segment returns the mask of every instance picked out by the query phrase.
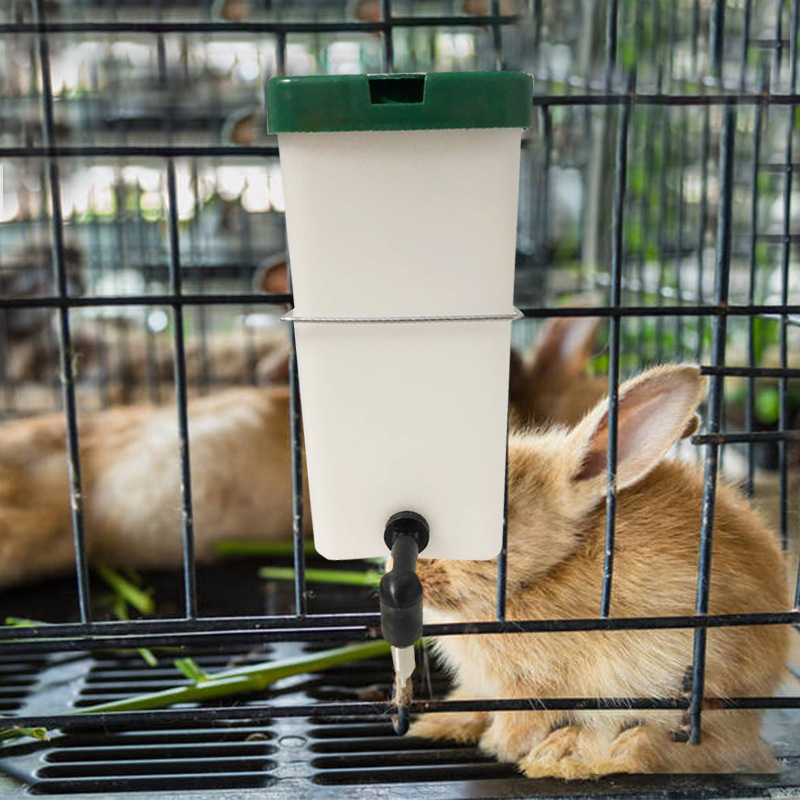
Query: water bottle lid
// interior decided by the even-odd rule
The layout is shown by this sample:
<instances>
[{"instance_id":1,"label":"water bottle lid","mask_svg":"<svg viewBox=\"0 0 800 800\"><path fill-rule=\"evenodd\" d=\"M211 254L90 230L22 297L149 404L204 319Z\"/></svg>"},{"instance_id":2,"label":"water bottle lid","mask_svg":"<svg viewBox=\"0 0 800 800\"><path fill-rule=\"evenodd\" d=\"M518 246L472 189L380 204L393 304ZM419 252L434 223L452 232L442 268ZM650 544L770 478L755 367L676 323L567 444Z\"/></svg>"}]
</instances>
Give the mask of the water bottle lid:
<instances>
[{"instance_id":1,"label":"water bottle lid","mask_svg":"<svg viewBox=\"0 0 800 800\"><path fill-rule=\"evenodd\" d=\"M268 124L270 133L305 132L382 131L488 128L527 128L531 125L532 107L532 76L521 72L459 72L451 73L274 77L269 81L267 94Z\"/></svg>"}]
</instances>

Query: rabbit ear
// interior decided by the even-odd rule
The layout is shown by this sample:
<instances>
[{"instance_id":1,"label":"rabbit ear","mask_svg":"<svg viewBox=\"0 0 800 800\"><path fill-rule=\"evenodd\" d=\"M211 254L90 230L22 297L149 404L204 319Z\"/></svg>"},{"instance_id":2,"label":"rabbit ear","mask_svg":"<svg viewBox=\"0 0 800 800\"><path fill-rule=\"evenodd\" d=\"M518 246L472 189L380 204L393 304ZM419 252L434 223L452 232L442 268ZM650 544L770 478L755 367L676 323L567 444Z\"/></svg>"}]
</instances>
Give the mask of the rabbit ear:
<instances>
[{"instance_id":1,"label":"rabbit ear","mask_svg":"<svg viewBox=\"0 0 800 800\"><path fill-rule=\"evenodd\" d=\"M265 383L270 384L284 384L289 382L289 365L290 355L288 347L279 347L273 352L261 359L257 366L257 375L259 380L259 384Z\"/></svg>"},{"instance_id":2,"label":"rabbit ear","mask_svg":"<svg viewBox=\"0 0 800 800\"><path fill-rule=\"evenodd\" d=\"M260 266L254 277L254 289L258 292L264 292L274 294L283 294L288 293L289 289L287 260L284 256L276 260L271 260L264 263Z\"/></svg>"},{"instance_id":3,"label":"rabbit ear","mask_svg":"<svg viewBox=\"0 0 800 800\"><path fill-rule=\"evenodd\" d=\"M579 375L584 369L591 355L601 318L595 317L585 317L567 318L550 318L545 324L539 344L536 348L531 367L531 375L539 380L551 377L570 378Z\"/></svg>"},{"instance_id":4,"label":"rabbit ear","mask_svg":"<svg viewBox=\"0 0 800 800\"><path fill-rule=\"evenodd\" d=\"M696 367L688 365L670 365L651 369L634 379L626 382L619 388L617 455L617 488L622 489L641 479L655 467L674 443L695 425L695 410L705 390L705 383ZM606 483L608 438L609 434L608 399L604 399L569 435L578 465L573 476L573 483L582 483L593 492L602 494Z\"/></svg>"},{"instance_id":5,"label":"rabbit ear","mask_svg":"<svg viewBox=\"0 0 800 800\"><path fill-rule=\"evenodd\" d=\"M682 433L680 438L685 439L691 437L696 433L700 426L701 421L699 415L694 414L687 424Z\"/></svg>"},{"instance_id":6,"label":"rabbit ear","mask_svg":"<svg viewBox=\"0 0 800 800\"><path fill-rule=\"evenodd\" d=\"M525 382L524 366L522 357L518 351L512 347L510 351L509 378L509 394L512 401L523 395Z\"/></svg>"}]
</instances>

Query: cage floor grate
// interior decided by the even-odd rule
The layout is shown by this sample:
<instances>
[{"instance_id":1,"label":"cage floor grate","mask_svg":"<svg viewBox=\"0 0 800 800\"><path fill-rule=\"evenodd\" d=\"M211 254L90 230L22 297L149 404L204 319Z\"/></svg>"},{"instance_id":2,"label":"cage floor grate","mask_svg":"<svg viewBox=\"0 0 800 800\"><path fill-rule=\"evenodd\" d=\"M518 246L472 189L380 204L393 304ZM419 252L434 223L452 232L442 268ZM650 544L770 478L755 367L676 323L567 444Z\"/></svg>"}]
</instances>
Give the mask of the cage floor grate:
<instances>
[{"instance_id":1,"label":"cage floor grate","mask_svg":"<svg viewBox=\"0 0 800 800\"><path fill-rule=\"evenodd\" d=\"M393 676L388 658L360 662L356 669L341 665L321 673L291 677L254 696L237 698L238 703L254 707L254 720L231 723L196 722L173 728L143 724L123 731L85 730L53 734L50 743L22 742L0 749L0 770L16 778L18 790L2 797L34 795L123 798L134 796L177 798L192 796L263 796L265 789L276 800L370 795L383 798L536 797L594 797L699 798L800 796L800 715L794 712L770 712L767 732L787 767L781 776L619 776L592 782L531 781L520 776L513 765L497 763L473 747L396 736L387 717L321 717L258 719L258 704L288 705L371 700L387 698ZM191 656L202 669L212 672L237 664L292 656L338 644L322 642L301 645L289 642L255 650L156 651L159 663L151 668L135 653L57 656L0 661L0 699L15 703L12 713L48 713L158 690L187 680L172 664L175 656ZM417 669L414 693L420 698L445 696L449 683L444 673ZM342 598L327 599L362 610L364 602L342 588Z\"/></svg>"}]
</instances>

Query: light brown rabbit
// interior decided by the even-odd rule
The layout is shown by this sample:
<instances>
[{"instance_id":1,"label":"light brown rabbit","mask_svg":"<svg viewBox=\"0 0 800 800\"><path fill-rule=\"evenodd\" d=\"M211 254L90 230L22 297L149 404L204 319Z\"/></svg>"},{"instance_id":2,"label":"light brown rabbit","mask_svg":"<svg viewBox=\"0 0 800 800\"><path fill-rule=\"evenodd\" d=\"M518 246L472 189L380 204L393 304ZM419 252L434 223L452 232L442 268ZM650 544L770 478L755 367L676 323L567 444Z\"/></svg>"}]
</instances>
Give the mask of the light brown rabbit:
<instances>
[{"instance_id":1,"label":"light brown rabbit","mask_svg":"<svg viewBox=\"0 0 800 800\"><path fill-rule=\"evenodd\" d=\"M650 370L621 386L619 407L618 498L612 613L621 617L693 614L703 482L699 469L663 457L691 422L704 387L696 367L666 366ZM508 619L590 618L598 616L603 569L608 411L604 400L576 426L511 437L509 462ZM778 764L759 736L761 712L707 710L703 715L703 738L699 747L678 741L685 730L681 711L445 713L423 715L410 729L413 735L478 743L485 752L517 764L526 775L583 778L621 772L689 772L774 771ZM450 698L680 697L692 655L692 630L585 632L440 637L436 645L457 686ZM782 554L760 517L735 490L720 484L717 494L710 593L711 614L783 611L789 606ZM712 628L708 632L706 697L769 696L780 681L787 654L788 631L782 626ZM425 615L428 622L492 620L495 612L495 562L419 560L418 573L424 588Z\"/></svg>"},{"instance_id":2,"label":"light brown rabbit","mask_svg":"<svg viewBox=\"0 0 800 800\"><path fill-rule=\"evenodd\" d=\"M597 317L550 318L544 324L536 344L524 356L512 349L510 376L510 420L513 428L542 425L552 423L573 425L608 392L608 377L587 375L586 369L596 338L601 319Z\"/></svg>"},{"instance_id":3,"label":"light brown rabbit","mask_svg":"<svg viewBox=\"0 0 800 800\"><path fill-rule=\"evenodd\" d=\"M131 406L88 415L81 421L80 436L86 540L91 561L109 566L158 567L178 566L181 558L181 516L177 426L175 406L155 407ZM223 539L273 539L291 536L291 502L288 388L233 389L190 401L188 405L196 556L200 562L214 559L214 542ZM72 570L74 562L68 495L64 416L57 414L5 424L0 435L0 587Z\"/></svg>"}]
</instances>

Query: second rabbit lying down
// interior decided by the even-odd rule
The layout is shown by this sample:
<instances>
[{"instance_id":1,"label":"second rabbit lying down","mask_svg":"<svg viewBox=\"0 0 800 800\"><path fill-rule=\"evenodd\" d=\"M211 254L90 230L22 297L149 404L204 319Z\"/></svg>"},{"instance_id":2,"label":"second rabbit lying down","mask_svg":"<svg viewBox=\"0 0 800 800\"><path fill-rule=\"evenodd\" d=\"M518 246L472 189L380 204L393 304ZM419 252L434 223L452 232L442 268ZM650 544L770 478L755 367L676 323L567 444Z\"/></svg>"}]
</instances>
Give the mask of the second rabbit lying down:
<instances>
[{"instance_id":1,"label":"second rabbit lying down","mask_svg":"<svg viewBox=\"0 0 800 800\"><path fill-rule=\"evenodd\" d=\"M164 567L179 565L182 551L180 485L175 407L121 407L87 416L80 425L80 447L87 547L91 561L111 566ZM291 505L288 388L277 387L270 389L233 389L189 402L189 419L196 556L202 562L214 557L214 542L223 539L275 539L291 535ZM0 587L73 570L74 559L69 508L63 414L6 424L0 437Z\"/></svg>"},{"instance_id":2,"label":"second rabbit lying down","mask_svg":"<svg viewBox=\"0 0 800 800\"><path fill-rule=\"evenodd\" d=\"M692 615L694 609L703 487L701 468L664 457L691 423L705 387L697 369L687 365L654 368L621 385L619 396L616 530L612 614L621 617ZM508 620L590 618L598 615L602 586L607 473L608 403L604 399L575 426L512 436L508 454ZM686 744L686 722L681 711L532 711L527 712L435 713L422 716L411 729L411 735L478 743L482 750L502 760L513 761L530 777L584 778L619 772L695 772L776 771L777 763L759 736L761 711L708 710L703 714L703 739L699 747ZM686 691L685 676L693 658L692 629L519 634L441 637L435 644L457 685L449 699L586 697L591 698L679 697ZM782 553L762 519L734 489L720 483L716 498L709 611L714 614L784 611L790 606ZM780 681L787 656L788 631L784 625L709 629L705 691L708 698L771 696ZM496 563L419 559L417 570L423 586L426 622L466 622L494 620Z\"/></svg>"}]
</instances>

